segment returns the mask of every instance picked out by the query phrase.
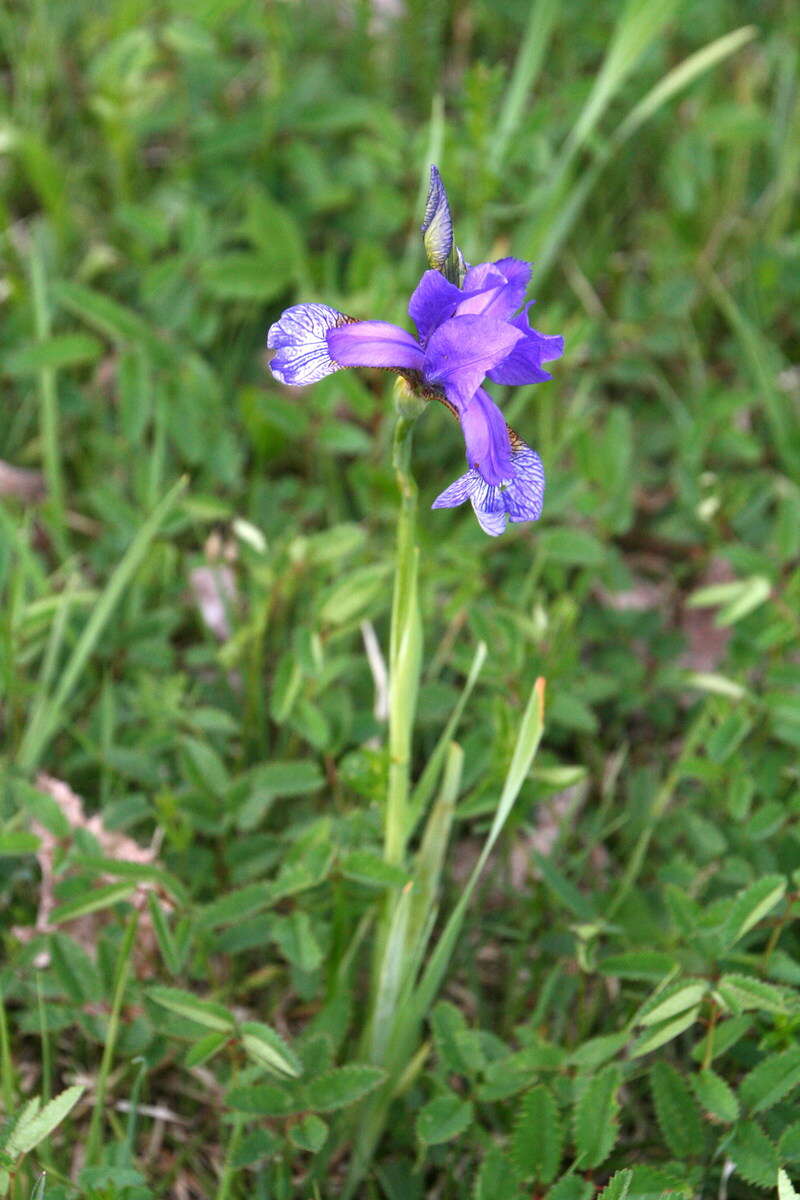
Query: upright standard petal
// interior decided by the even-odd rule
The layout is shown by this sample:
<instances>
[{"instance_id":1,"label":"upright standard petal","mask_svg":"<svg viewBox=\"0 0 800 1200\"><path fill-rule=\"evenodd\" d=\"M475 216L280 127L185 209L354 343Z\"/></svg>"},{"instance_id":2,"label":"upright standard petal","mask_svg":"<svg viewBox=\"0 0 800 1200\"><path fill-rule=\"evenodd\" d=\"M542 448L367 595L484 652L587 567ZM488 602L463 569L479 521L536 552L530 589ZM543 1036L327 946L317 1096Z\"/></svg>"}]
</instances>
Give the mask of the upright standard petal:
<instances>
[{"instance_id":1,"label":"upright standard petal","mask_svg":"<svg viewBox=\"0 0 800 1200\"><path fill-rule=\"evenodd\" d=\"M466 271L463 286L466 297L458 308L458 313L481 313L503 319L507 319L522 306L531 274L530 264L518 259L508 257L495 262L478 264Z\"/></svg>"},{"instance_id":2,"label":"upright standard petal","mask_svg":"<svg viewBox=\"0 0 800 1200\"><path fill-rule=\"evenodd\" d=\"M451 318L438 327L430 337L425 353L423 372L427 381L442 387L451 403L462 413L489 371L504 359L524 333L508 323L486 316L466 315Z\"/></svg>"},{"instance_id":3,"label":"upright standard petal","mask_svg":"<svg viewBox=\"0 0 800 1200\"><path fill-rule=\"evenodd\" d=\"M432 332L446 320L452 317L463 297L463 292L454 284L450 282L438 270L432 269L424 272L410 299L408 307L409 315L416 325L421 342L425 344Z\"/></svg>"},{"instance_id":4,"label":"upright standard petal","mask_svg":"<svg viewBox=\"0 0 800 1200\"><path fill-rule=\"evenodd\" d=\"M398 326L387 322L366 321L352 323L329 331L327 341L329 352L338 365L352 367L374 367L421 370L423 363L423 352L412 335Z\"/></svg>"},{"instance_id":5,"label":"upright standard petal","mask_svg":"<svg viewBox=\"0 0 800 1200\"><path fill-rule=\"evenodd\" d=\"M332 359L328 348L327 335L330 330L348 324L352 319L323 303L307 303L294 306L285 311L277 322L272 325L267 334L267 348L277 351L268 364L271 372L278 381L288 386L303 386L311 384L340 369L340 364Z\"/></svg>"},{"instance_id":6,"label":"upright standard petal","mask_svg":"<svg viewBox=\"0 0 800 1200\"><path fill-rule=\"evenodd\" d=\"M453 225L446 191L438 169L434 164L430 167L430 180L423 222L421 228L426 255L430 267L441 272L447 262L453 248Z\"/></svg>"}]
</instances>

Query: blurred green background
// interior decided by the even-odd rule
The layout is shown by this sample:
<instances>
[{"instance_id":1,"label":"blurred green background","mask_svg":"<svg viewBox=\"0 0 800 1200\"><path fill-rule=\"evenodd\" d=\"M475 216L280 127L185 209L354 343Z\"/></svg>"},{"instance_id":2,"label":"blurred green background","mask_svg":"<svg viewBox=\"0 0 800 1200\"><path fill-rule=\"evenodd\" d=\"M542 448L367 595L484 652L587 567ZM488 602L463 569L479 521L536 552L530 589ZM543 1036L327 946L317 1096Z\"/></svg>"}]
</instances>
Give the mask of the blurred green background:
<instances>
[{"instance_id":1,"label":"blurred green background","mask_svg":"<svg viewBox=\"0 0 800 1200\"><path fill-rule=\"evenodd\" d=\"M705 904L800 867L797 752L800 747L800 344L798 5L760 0L597 2L438 0L84 2L6 4L0 16L3 110L0 120L0 716L5 773L0 891L8 914L4 987L22 1065L39 1061L42 994L48 1005L49 1074L96 1068L99 1033L79 1013L87 998L50 971L38 999L32 964L44 938L11 936L36 924L38 870L26 837L36 768L67 782L112 830L149 842L182 885L188 913L278 870L321 820L336 854L378 845L385 762L361 622L386 637L396 497L390 462L392 385L382 373L341 372L300 393L282 389L265 370L265 329L289 303L318 299L357 316L406 322L405 304L424 266L419 230L429 162L439 164L449 192L459 246L473 263L510 254L534 261L535 325L566 340L551 383L497 393L514 428L541 453L549 479L543 520L487 540L468 511L428 512L430 501L463 469L461 435L443 410L426 412L415 436L426 653L415 753L420 770L462 688L478 641L490 652L459 732L466 756L451 883L495 800L522 707L537 674L549 681L545 743L514 817L514 831L465 942L495 947L491 967L466 949L459 966L459 1007L499 1039L536 1011L536 1028L567 1046L617 1029L632 976L623 973L615 1011L596 961L643 948L676 955L689 972L720 972L691 942ZM211 984L226 1000L286 1009L292 1029L314 1010L360 908L331 871L333 894L313 892L313 952L284 926L187 924L183 982ZM443 1195L455 1195L511 1117L500 1112L430 1168ZM759 972L787 986L800 982L790 901ZM144 1053L163 1093L181 1094L164 1047L141 1025L127 1029L126 1054ZM217 1143L216 1116L196 1101L191 1133L164 1176L167 1195L198 1142ZM777 1166L750 1128L751 1175L731 1180L729 1196L749 1196ZM652 1152L718 1175L723 1158L680 1142ZM98 878L84 863L61 888L64 902ZM196 1194L212 1195L213 1162L200 1161ZM102 933L112 959L123 925L115 917ZM732 1084L758 1057L755 1048L730 1067ZM182 475L189 481L167 510L156 508ZM244 1164L225 1187L250 1187ZM265 935L275 967L261 973Z\"/></svg>"}]
</instances>

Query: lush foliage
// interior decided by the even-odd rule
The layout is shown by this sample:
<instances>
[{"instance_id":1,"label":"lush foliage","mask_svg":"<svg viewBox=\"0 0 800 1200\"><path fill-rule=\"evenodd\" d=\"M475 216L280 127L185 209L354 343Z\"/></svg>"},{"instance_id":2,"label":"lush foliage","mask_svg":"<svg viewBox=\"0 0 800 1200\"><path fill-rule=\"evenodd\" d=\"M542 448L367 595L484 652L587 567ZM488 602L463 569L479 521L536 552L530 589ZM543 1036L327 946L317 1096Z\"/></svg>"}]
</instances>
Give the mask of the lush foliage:
<instances>
[{"instance_id":1,"label":"lush foliage","mask_svg":"<svg viewBox=\"0 0 800 1200\"><path fill-rule=\"evenodd\" d=\"M800 1170L800 941L800 783L800 393L797 310L800 299L798 10L773 2L631 0L631 4L407 0L407 5L172 0L155 6L71 2L7 7L0 19L6 111L0 126L2 365L0 408L0 889L4 961L0 969L0 1195L90 1198L342 1196L581 1200L793 1193ZM542 456L549 477L543 520L486 540L468 512L428 511L442 480L462 470L462 439L444 411L426 411L414 433L424 650L412 739L411 853L385 854L385 682L397 508L391 382L379 373L342 372L294 395L264 372L263 331L290 302L318 297L355 315L405 322L404 303L424 266L418 227L429 161L441 164L466 257L534 259L534 294L567 345L553 382L516 390L506 413ZM543 689L546 678L545 733L534 762Z\"/></svg>"}]
</instances>

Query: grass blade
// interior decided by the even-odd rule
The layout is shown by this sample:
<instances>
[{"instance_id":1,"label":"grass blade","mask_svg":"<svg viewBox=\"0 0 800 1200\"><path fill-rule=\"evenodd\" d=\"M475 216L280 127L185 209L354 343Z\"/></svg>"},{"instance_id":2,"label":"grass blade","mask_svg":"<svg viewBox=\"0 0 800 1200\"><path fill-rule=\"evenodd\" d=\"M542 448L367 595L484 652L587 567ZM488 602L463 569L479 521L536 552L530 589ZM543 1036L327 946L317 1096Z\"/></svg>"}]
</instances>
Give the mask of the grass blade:
<instances>
[{"instance_id":1,"label":"grass blade","mask_svg":"<svg viewBox=\"0 0 800 1200\"><path fill-rule=\"evenodd\" d=\"M607 53L589 96L565 144L556 172L554 190L558 185L577 154L586 144L608 106L640 58L659 35L679 5L675 0L629 0L620 16Z\"/></svg>"},{"instance_id":2,"label":"grass blade","mask_svg":"<svg viewBox=\"0 0 800 1200\"><path fill-rule=\"evenodd\" d=\"M539 677L535 683L520 727L514 752L492 825L479 858L456 906L450 916L416 992L413 1007L416 1018L421 1019L431 1004L439 988L460 932L470 899L487 860L493 849L515 802L538 748L544 730L544 704L545 680Z\"/></svg>"},{"instance_id":3,"label":"grass blade","mask_svg":"<svg viewBox=\"0 0 800 1200\"><path fill-rule=\"evenodd\" d=\"M690 56L669 72L636 104L605 145L596 153L593 161L570 186L566 195L556 195L541 219L537 219L532 239L536 246L537 282L544 278L570 233L603 171L615 154L630 137L665 104L707 70L738 50L755 36L755 27L746 26L717 39Z\"/></svg>"},{"instance_id":4,"label":"grass blade","mask_svg":"<svg viewBox=\"0 0 800 1200\"><path fill-rule=\"evenodd\" d=\"M67 550L63 476L60 448L58 403L55 368L44 365L37 371L39 398L39 414L44 462L44 471L47 484L47 504L53 523L54 538L62 558ZM39 342L47 341L51 332L51 318L46 282L43 249L38 229L31 242L29 264L30 280L36 336Z\"/></svg>"},{"instance_id":5,"label":"grass blade","mask_svg":"<svg viewBox=\"0 0 800 1200\"><path fill-rule=\"evenodd\" d=\"M480 674L487 652L487 645L480 641L475 653L465 685L449 719L430 756L412 794L409 804L409 838L413 833L417 824L424 814L437 783L445 756L448 752L465 707Z\"/></svg>"},{"instance_id":6,"label":"grass blade","mask_svg":"<svg viewBox=\"0 0 800 1200\"><path fill-rule=\"evenodd\" d=\"M502 165L508 145L523 119L526 101L537 80L554 25L558 9L557 0L537 0L532 6L524 38L517 57L511 79L505 95L495 135L491 145L490 165L495 171Z\"/></svg>"},{"instance_id":7,"label":"grass blade","mask_svg":"<svg viewBox=\"0 0 800 1200\"><path fill-rule=\"evenodd\" d=\"M138 922L138 913L134 911L129 920L120 948L114 978L112 1002L108 1025L106 1032L105 1043L96 1085L94 1106L86 1143L86 1164L91 1165L95 1160L99 1147L102 1119L105 1108L105 1098L108 1080L113 1061L120 1024L120 1017L127 980L132 961L132 954Z\"/></svg>"},{"instance_id":8,"label":"grass blade","mask_svg":"<svg viewBox=\"0 0 800 1200\"><path fill-rule=\"evenodd\" d=\"M31 771L36 768L49 741L62 718L62 711L118 602L139 566L163 523L187 485L185 477L176 483L144 523L134 538L126 553L116 568L81 634L50 700L43 704L27 727L19 752L18 762L22 771Z\"/></svg>"},{"instance_id":9,"label":"grass blade","mask_svg":"<svg viewBox=\"0 0 800 1200\"><path fill-rule=\"evenodd\" d=\"M406 957L409 964L408 978L415 978L416 969L427 943L427 935L434 922L437 896L463 770L464 754L458 743L451 743L445 765L441 789L427 822L425 831L417 857L406 951Z\"/></svg>"}]
</instances>

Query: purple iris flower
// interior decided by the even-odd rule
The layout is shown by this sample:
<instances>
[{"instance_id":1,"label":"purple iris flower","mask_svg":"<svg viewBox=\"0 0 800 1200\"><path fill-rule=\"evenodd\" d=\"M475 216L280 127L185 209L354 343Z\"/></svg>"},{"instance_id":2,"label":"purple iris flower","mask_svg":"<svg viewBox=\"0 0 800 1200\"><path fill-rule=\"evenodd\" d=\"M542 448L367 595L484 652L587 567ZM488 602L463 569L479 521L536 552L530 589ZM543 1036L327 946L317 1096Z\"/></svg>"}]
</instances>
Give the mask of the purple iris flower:
<instances>
[{"instance_id":1,"label":"purple iris flower","mask_svg":"<svg viewBox=\"0 0 800 1200\"><path fill-rule=\"evenodd\" d=\"M307 386L344 367L373 367L393 369L424 399L439 399L461 423L469 469L435 499L433 508L453 507L470 500L482 530L495 537L504 531L508 518L513 522L534 521L541 515L545 482L541 458L507 425L497 404L482 386L485 378L502 385L532 384L552 378L542 365L563 354L563 338L540 333L530 325L524 298L531 274L530 264L512 257L468 267L454 242L448 200L438 170L433 166L422 232L430 268L422 276L409 302L408 312L417 329L417 337L395 324L378 321L357 321L321 303L305 303L287 309L269 331L266 345L276 352L268 365L275 378L289 386Z\"/></svg>"}]
</instances>

